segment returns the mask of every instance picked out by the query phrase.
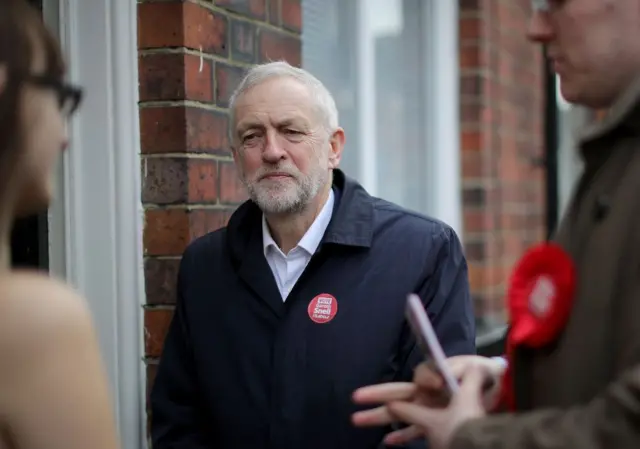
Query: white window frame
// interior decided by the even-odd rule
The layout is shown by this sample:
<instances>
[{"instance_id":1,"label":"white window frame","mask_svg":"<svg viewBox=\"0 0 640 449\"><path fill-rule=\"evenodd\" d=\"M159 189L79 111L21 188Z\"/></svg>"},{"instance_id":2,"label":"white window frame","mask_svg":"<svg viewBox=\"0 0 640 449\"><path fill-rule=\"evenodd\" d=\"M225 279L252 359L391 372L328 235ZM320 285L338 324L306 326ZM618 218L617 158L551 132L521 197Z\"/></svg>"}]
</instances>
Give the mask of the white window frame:
<instances>
[{"instance_id":1,"label":"white window frame","mask_svg":"<svg viewBox=\"0 0 640 449\"><path fill-rule=\"evenodd\" d=\"M64 156L59 170L58 197L49 212L50 271L65 278L85 295L92 310L111 386L114 410L123 448L146 448L146 379L143 361L142 305L145 297L142 246L142 216L140 168L140 136L138 119L137 24L137 4L130 0L44 0L43 9L45 20L57 33L70 63L70 79L86 88L84 104L70 125L71 148Z\"/></svg>"},{"instance_id":2,"label":"white window frame","mask_svg":"<svg viewBox=\"0 0 640 449\"><path fill-rule=\"evenodd\" d=\"M420 6L422 27L421 36L424 41L424 66L422 71L425 75L424 104L428 105L423 128L424 150L427 154L424 175L426 182L426 199L421 209L451 225L462 240L463 235L461 180L460 132L459 53L458 47L459 10L458 1L423 0ZM369 18L370 0L357 0L357 39L355 59L358 63L357 78L357 95L360 110L358 114L358 172L354 174L371 195L380 195L378 166L385 162L380 160L375 133L371 132L376 122L375 52L372 46Z\"/></svg>"},{"instance_id":3,"label":"white window frame","mask_svg":"<svg viewBox=\"0 0 640 449\"><path fill-rule=\"evenodd\" d=\"M425 127L425 139L429 162L424 174L429 177L429 208L430 214L450 225L463 241L462 194L462 175L460 137L461 126L460 110L459 23L459 1L428 0L424 2L423 9L426 38L427 42L424 73L428 74L426 94L424 100L428 106Z\"/></svg>"}]
</instances>

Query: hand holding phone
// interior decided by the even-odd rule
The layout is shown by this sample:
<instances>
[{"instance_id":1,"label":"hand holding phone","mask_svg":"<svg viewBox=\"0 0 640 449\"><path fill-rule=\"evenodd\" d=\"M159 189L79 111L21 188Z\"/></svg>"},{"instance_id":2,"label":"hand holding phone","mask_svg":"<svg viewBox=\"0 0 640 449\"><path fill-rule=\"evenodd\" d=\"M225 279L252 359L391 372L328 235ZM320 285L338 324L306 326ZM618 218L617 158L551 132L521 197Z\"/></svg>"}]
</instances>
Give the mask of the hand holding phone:
<instances>
[{"instance_id":1,"label":"hand holding phone","mask_svg":"<svg viewBox=\"0 0 640 449\"><path fill-rule=\"evenodd\" d=\"M412 293L407 296L406 317L419 346L427 359L444 380L446 387L450 394L456 393L459 387L459 383L452 373L447 363L446 356L420 299L417 295Z\"/></svg>"}]
</instances>

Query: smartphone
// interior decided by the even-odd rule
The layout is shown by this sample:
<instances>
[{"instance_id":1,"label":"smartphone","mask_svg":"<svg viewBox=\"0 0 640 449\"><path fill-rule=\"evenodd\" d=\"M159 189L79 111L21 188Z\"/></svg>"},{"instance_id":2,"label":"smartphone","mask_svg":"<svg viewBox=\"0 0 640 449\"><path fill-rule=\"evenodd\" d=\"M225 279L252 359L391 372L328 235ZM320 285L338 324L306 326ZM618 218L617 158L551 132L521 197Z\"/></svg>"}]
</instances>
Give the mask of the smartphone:
<instances>
[{"instance_id":1,"label":"smartphone","mask_svg":"<svg viewBox=\"0 0 640 449\"><path fill-rule=\"evenodd\" d=\"M446 356L438 339L423 305L417 294L408 294L406 308L406 317L419 346L424 354L426 359L431 363L437 372L441 375L450 394L454 394L458 391L459 385L458 381L453 375L446 362Z\"/></svg>"}]
</instances>

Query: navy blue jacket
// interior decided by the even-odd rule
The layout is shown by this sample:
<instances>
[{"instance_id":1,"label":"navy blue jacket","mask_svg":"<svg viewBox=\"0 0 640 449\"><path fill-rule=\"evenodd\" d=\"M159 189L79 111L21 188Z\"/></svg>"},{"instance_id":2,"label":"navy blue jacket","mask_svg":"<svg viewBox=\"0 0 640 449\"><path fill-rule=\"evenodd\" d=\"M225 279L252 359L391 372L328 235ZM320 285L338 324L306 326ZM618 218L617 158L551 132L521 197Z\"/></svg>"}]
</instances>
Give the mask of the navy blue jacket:
<instances>
[{"instance_id":1,"label":"navy blue jacket","mask_svg":"<svg viewBox=\"0 0 640 449\"><path fill-rule=\"evenodd\" d=\"M448 356L475 353L475 328L465 260L459 240L451 227L372 196L337 169L334 173L335 209L324 239L284 303L263 253L260 210L250 201L240 206L230 219L228 226L195 240L184 253L179 273L177 305L151 394L151 434L154 449L376 449L388 428L357 429L351 425L350 416L358 408L351 402L351 392L360 386L389 381L411 380L414 367L423 359L403 316L408 292L419 293ZM311 299L323 293L334 296L339 306L333 320L319 324L310 319L308 308Z\"/></svg>"}]
</instances>

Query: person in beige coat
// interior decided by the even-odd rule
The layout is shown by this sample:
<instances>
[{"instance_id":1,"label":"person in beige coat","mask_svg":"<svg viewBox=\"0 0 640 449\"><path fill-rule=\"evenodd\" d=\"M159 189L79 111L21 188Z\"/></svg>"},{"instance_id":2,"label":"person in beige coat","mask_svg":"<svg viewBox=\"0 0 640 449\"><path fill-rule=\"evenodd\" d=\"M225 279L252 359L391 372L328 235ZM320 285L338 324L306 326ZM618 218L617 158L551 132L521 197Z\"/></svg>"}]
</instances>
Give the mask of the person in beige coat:
<instances>
[{"instance_id":1,"label":"person in beige coat","mask_svg":"<svg viewBox=\"0 0 640 449\"><path fill-rule=\"evenodd\" d=\"M417 370L412 384L389 384L366 387L354 393L354 400L361 404L384 404L376 408L356 413L352 420L359 426L378 425L396 421L408 423L407 427L388 435L387 443L397 444L425 434L434 449L640 449L640 0L550 0L533 2L533 15L528 34L530 40L546 45L548 56L561 81L561 93L569 102L595 109L607 109L607 115L582 135L578 149L584 162L584 171L575 189L572 200L553 240L572 258L577 278L570 318L556 340L545 347L529 350L521 363L526 381L515 387L517 413L491 413L504 368L495 361L474 356L460 357L449 360L451 367L461 380L461 390L449 401L438 401L441 380L424 364ZM494 380L496 387L483 393L487 378Z\"/></svg>"}]
</instances>

